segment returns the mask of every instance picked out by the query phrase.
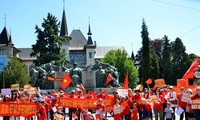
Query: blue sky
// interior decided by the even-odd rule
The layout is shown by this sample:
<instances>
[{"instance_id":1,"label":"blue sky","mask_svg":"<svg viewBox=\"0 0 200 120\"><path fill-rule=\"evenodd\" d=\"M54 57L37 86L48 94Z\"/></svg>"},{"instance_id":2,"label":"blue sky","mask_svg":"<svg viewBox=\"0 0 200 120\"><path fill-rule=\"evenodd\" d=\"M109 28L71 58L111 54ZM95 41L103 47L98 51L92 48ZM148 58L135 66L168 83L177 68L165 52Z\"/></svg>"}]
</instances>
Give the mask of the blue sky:
<instances>
[{"instance_id":1,"label":"blue sky","mask_svg":"<svg viewBox=\"0 0 200 120\"><path fill-rule=\"evenodd\" d=\"M199 50L200 42L199 38L200 32L200 0L65 0L65 6L69 35L73 29L80 29L87 39L88 25L88 17L90 17L90 21L92 33L93 33L92 37L94 41L96 41L98 46L123 46L127 51L130 55L133 49L135 55L139 49L142 45L141 32L142 19L144 18L148 27L148 30L150 39L154 39L161 38L166 34L170 40L174 41L176 37L180 37L186 47L186 53L194 53L200 56L200 48ZM2 30L5 25L4 17L6 16L6 26L9 31L11 30L12 38L13 42L17 48L25 48L29 47L36 42L35 25L39 25L43 22L43 18L46 18L47 13L51 13L61 20L63 8L63 0L1 0L0 9L0 30Z\"/></svg>"}]
</instances>

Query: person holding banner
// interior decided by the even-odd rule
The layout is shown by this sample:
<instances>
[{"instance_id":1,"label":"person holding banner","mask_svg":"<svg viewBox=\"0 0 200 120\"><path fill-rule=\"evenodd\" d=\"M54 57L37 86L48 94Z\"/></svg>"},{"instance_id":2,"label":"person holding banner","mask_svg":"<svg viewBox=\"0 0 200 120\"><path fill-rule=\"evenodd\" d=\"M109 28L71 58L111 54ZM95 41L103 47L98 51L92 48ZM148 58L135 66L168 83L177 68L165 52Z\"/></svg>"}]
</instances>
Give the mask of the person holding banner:
<instances>
[{"instance_id":1,"label":"person holding banner","mask_svg":"<svg viewBox=\"0 0 200 120\"><path fill-rule=\"evenodd\" d=\"M39 109L37 112L37 120L47 120L46 111L44 105L44 101L45 100L41 99L38 101Z\"/></svg>"},{"instance_id":2,"label":"person holding banner","mask_svg":"<svg viewBox=\"0 0 200 120\"><path fill-rule=\"evenodd\" d=\"M186 95L188 94L184 91L186 91L184 87L181 87L180 90L181 90L179 94L177 96L178 102L178 106L181 107L184 111L180 116L180 120L183 120L184 116L184 112L185 114L185 119L187 120L187 115L185 111L186 109L187 103L184 98L185 96L189 98L191 97Z\"/></svg>"},{"instance_id":3,"label":"person holding banner","mask_svg":"<svg viewBox=\"0 0 200 120\"><path fill-rule=\"evenodd\" d=\"M192 89L187 89L186 93L191 95L190 96L189 98L191 99L187 102L186 111L185 110L187 117L188 120L194 120L194 112L191 108L192 100L191 102L192 91L193 93Z\"/></svg>"},{"instance_id":4,"label":"person holding banner","mask_svg":"<svg viewBox=\"0 0 200 120\"><path fill-rule=\"evenodd\" d=\"M103 99L101 98L99 98L97 102L93 103L96 105L96 116L95 114L96 120L104 120L105 118L106 107L103 103Z\"/></svg>"},{"instance_id":5,"label":"person holding banner","mask_svg":"<svg viewBox=\"0 0 200 120\"><path fill-rule=\"evenodd\" d=\"M123 110L123 107L119 104L119 100L117 98L115 101L115 104L113 108L114 116L114 120L123 120L121 118L121 114Z\"/></svg>"},{"instance_id":6,"label":"person holding banner","mask_svg":"<svg viewBox=\"0 0 200 120\"><path fill-rule=\"evenodd\" d=\"M171 86L169 87L170 91L170 93L169 91L166 97L166 100L171 103L171 106L173 110L173 113L175 113L175 109L177 104L177 96L175 91L174 93L173 86ZM173 115L173 119L175 120L175 115Z\"/></svg>"},{"instance_id":7,"label":"person holding banner","mask_svg":"<svg viewBox=\"0 0 200 120\"><path fill-rule=\"evenodd\" d=\"M200 87L197 87L195 91L195 95L191 97L191 100L194 100L192 101L196 100L200 100ZM200 109L196 108L198 109L194 109L194 112L195 120L200 120Z\"/></svg>"}]
</instances>

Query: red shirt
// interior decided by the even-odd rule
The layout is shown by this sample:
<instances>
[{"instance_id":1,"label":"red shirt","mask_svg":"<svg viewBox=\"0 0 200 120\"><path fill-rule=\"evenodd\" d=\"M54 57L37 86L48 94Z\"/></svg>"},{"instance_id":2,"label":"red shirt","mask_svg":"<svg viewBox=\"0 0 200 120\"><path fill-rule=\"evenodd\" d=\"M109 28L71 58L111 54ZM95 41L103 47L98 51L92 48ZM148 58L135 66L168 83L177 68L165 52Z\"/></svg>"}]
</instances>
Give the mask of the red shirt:
<instances>
[{"instance_id":1,"label":"red shirt","mask_svg":"<svg viewBox=\"0 0 200 120\"><path fill-rule=\"evenodd\" d=\"M127 101L123 101L121 104L123 107L124 108L122 113L120 114L124 115L128 115L129 113L130 108L129 107Z\"/></svg>"},{"instance_id":2,"label":"red shirt","mask_svg":"<svg viewBox=\"0 0 200 120\"><path fill-rule=\"evenodd\" d=\"M131 120L138 120L138 112L137 108L134 108L132 111L131 116Z\"/></svg>"},{"instance_id":3,"label":"red shirt","mask_svg":"<svg viewBox=\"0 0 200 120\"><path fill-rule=\"evenodd\" d=\"M44 98L45 104L46 105L44 105L47 112L51 110L50 109L51 102L50 98L46 97Z\"/></svg>"},{"instance_id":4,"label":"red shirt","mask_svg":"<svg viewBox=\"0 0 200 120\"><path fill-rule=\"evenodd\" d=\"M187 102L183 102L182 99L182 93L181 93L177 95L177 99L179 100L179 106L182 108L186 108L187 104Z\"/></svg>"},{"instance_id":5,"label":"red shirt","mask_svg":"<svg viewBox=\"0 0 200 120\"><path fill-rule=\"evenodd\" d=\"M146 112L147 110L148 112L151 111L151 105L147 103L145 105Z\"/></svg>"},{"instance_id":6,"label":"red shirt","mask_svg":"<svg viewBox=\"0 0 200 120\"><path fill-rule=\"evenodd\" d=\"M39 106L39 113L38 111L37 116L38 120L47 120L46 110L44 106Z\"/></svg>"},{"instance_id":7,"label":"red shirt","mask_svg":"<svg viewBox=\"0 0 200 120\"><path fill-rule=\"evenodd\" d=\"M200 95L195 95L191 97L191 101L192 100L200 99Z\"/></svg>"}]
</instances>

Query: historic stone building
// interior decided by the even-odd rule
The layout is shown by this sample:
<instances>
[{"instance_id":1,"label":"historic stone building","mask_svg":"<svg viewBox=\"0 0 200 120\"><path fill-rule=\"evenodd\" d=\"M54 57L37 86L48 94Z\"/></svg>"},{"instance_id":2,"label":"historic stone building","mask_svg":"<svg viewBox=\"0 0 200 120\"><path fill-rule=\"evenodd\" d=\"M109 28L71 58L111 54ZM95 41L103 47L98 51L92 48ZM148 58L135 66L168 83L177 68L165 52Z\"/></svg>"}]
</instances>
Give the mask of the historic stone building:
<instances>
[{"instance_id":1,"label":"historic stone building","mask_svg":"<svg viewBox=\"0 0 200 120\"><path fill-rule=\"evenodd\" d=\"M114 49L114 50L119 49L124 49L123 47L119 46L97 46L97 42L92 40L92 34L91 29L89 23L88 31L87 36L88 34L87 40L86 37L82 34L81 30L77 29L72 30L71 34L69 36L68 32L67 23L65 12L65 10L63 10L61 25L60 34L65 40L65 41L61 47L61 51L65 52L66 54L66 59L70 61L70 63L77 62L79 67L84 67L87 65L91 65L95 63L95 60L103 58L108 51ZM33 60L37 59L29 56L32 51L32 48L15 48L13 42L12 44L11 34L10 36L5 26L0 34L0 68L6 64L7 62L7 58L10 56L15 56L19 58L27 67L29 67L33 65Z\"/></svg>"}]
</instances>

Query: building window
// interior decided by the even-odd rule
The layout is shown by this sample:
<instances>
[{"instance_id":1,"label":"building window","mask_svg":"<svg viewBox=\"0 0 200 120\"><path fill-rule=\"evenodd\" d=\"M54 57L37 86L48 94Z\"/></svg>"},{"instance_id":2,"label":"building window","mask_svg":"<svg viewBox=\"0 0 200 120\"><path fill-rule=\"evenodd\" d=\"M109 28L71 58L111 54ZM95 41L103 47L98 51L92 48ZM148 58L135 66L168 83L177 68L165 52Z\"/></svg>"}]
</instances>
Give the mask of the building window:
<instances>
[{"instance_id":1,"label":"building window","mask_svg":"<svg viewBox=\"0 0 200 120\"><path fill-rule=\"evenodd\" d=\"M89 52L89 58L92 58L92 52Z\"/></svg>"},{"instance_id":2,"label":"building window","mask_svg":"<svg viewBox=\"0 0 200 120\"><path fill-rule=\"evenodd\" d=\"M5 49L0 49L0 55L6 55L6 53Z\"/></svg>"}]
</instances>

